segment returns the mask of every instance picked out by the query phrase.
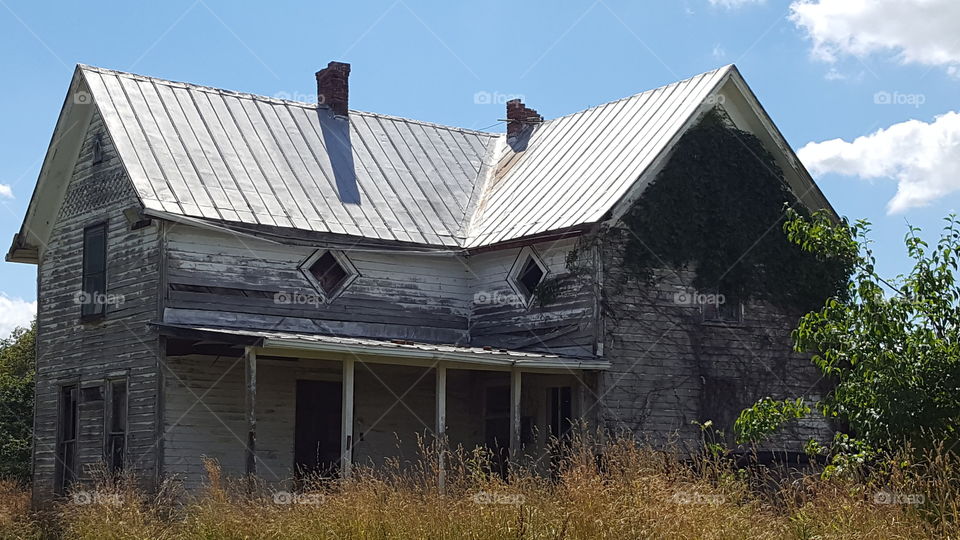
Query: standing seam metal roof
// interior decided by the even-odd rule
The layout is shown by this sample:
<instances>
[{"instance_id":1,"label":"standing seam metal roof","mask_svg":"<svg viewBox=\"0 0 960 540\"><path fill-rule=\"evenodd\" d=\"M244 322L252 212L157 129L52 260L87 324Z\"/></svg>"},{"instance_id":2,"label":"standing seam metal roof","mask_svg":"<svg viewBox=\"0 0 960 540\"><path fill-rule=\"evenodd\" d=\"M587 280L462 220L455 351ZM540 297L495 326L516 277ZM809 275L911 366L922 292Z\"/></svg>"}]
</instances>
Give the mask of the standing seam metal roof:
<instances>
[{"instance_id":1,"label":"standing seam metal roof","mask_svg":"<svg viewBox=\"0 0 960 540\"><path fill-rule=\"evenodd\" d=\"M329 108L153 78L88 66L78 66L145 208L208 220L283 227L411 243L455 247L477 247L597 221L619 201L733 67L727 66L689 79L543 123L531 132L522 151L514 151L505 135L444 126L374 113L350 111L347 119L335 117Z\"/></svg>"}]
</instances>

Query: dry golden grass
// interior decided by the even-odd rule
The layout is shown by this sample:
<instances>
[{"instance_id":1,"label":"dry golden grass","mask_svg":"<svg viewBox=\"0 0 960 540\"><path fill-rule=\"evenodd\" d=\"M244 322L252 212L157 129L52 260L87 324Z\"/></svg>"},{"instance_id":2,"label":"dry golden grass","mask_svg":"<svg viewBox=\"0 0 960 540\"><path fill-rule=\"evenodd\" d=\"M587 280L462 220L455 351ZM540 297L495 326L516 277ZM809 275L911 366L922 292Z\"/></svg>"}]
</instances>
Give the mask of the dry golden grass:
<instances>
[{"instance_id":1,"label":"dry golden grass","mask_svg":"<svg viewBox=\"0 0 960 540\"><path fill-rule=\"evenodd\" d=\"M0 511L0 533L3 537L124 538L371 538L501 539L660 538L705 539L960 538L957 507L957 457L935 452L920 466L897 462L870 476L822 479L814 472L775 475L764 468L738 469L724 459L704 458L682 461L677 456L622 440L603 445L603 466L598 470L596 445L579 437L552 477L533 466L514 471L509 482L490 472L490 460L480 452L448 452L445 489L439 490L436 452L426 447L419 462L403 466L395 462L376 468L358 468L350 481L317 481L295 495L221 476L216 463L208 463L208 483L203 492L188 495L165 486L160 492L147 496L125 483L104 478L45 515L30 515L26 493L12 484L0 484L4 496ZM887 504L877 494L883 488L897 500L923 495L923 504Z\"/></svg>"}]
</instances>

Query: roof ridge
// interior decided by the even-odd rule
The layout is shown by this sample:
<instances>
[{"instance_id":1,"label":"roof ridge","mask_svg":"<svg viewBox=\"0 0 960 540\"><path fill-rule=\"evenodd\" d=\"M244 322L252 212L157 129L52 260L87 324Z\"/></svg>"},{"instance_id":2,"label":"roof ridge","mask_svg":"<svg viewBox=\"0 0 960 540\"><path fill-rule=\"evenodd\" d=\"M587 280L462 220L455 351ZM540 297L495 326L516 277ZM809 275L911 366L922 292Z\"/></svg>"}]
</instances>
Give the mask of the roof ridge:
<instances>
[{"instance_id":1,"label":"roof ridge","mask_svg":"<svg viewBox=\"0 0 960 540\"><path fill-rule=\"evenodd\" d=\"M308 109L318 109L318 104L263 95L202 85L188 82L178 81L84 64L77 64L78 69L116 75L165 85L191 89L242 98L247 98L270 103L297 106ZM349 113L377 117L396 121L400 121L453 131L497 137L505 134L442 124L404 117L373 112L350 109Z\"/></svg>"}]
</instances>

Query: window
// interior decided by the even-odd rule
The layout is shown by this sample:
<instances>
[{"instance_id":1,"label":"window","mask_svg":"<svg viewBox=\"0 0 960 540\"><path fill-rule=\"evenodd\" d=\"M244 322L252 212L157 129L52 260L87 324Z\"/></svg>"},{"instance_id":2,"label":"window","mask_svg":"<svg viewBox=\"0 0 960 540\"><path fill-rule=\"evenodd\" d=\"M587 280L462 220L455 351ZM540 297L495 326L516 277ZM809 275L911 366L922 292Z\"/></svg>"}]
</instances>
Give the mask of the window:
<instances>
[{"instance_id":1,"label":"window","mask_svg":"<svg viewBox=\"0 0 960 540\"><path fill-rule=\"evenodd\" d=\"M533 249L529 246L522 249L508 276L508 282L520 298L528 305L531 301L537 288L543 281L547 275L547 268Z\"/></svg>"},{"instance_id":2,"label":"window","mask_svg":"<svg viewBox=\"0 0 960 540\"><path fill-rule=\"evenodd\" d=\"M105 447L104 452L108 470L115 473L122 471L124 466L127 419L127 385L126 380L114 380L109 382L107 398L105 405Z\"/></svg>"},{"instance_id":3,"label":"window","mask_svg":"<svg viewBox=\"0 0 960 540\"><path fill-rule=\"evenodd\" d=\"M104 161L103 143L102 134L97 134L93 140L92 157L92 164L98 164Z\"/></svg>"},{"instance_id":4,"label":"window","mask_svg":"<svg viewBox=\"0 0 960 540\"><path fill-rule=\"evenodd\" d=\"M707 322L716 322L737 323L742 322L743 314L743 305L738 294L719 289L711 293L698 295L704 300L700 303L703 320Z\"/></svg>"},{"instance_id":5,"label":"window","mask_svg":"<svg viewBox=\"0 0 960 540\"><path fill-rule=\"evenodd\" d=\"M548 421L550 429L550 435L558 438L562 438L570 434L572 426L572 391L570 386L564 387L555 387L549 389L549 400Z\"/></svg>"},{"instance_id":6,"label":"window","mask_svg":"<svg viewBox=\"0 0 960 540\"><path fill-rule=\"evenodd\" d=\"M327 250L317 250L300 265L301 271L312 285L321 295L326 302L331 301L344 291L359 275L354 266L342 252Z\"/></svg>"},{"instance_id":7,"label":"window","mask_svg":"<svg viewBox=\"0 0 960 540\"><path fill-rule=\"evenodd\" d=\"M105 313L106 303L105 299L106 285L106 245L107 227L106 222L88 227L84 231L83 241L82 290L77 300L81 305L81 317L89 319L102 317Z\"/></svg>"},{"instance_id":8,"label":"window","mask_svg":"<svg viewBox=\"0 0 960 540\"><path fill-rule=\"evenodd\" d=\"M79 420L78 411L79 390L77 385L62 386L60 390L59 402L55 476L55 492L62 495L76 479L76 466L78 422Z\"/></svg>"}]
</instances>

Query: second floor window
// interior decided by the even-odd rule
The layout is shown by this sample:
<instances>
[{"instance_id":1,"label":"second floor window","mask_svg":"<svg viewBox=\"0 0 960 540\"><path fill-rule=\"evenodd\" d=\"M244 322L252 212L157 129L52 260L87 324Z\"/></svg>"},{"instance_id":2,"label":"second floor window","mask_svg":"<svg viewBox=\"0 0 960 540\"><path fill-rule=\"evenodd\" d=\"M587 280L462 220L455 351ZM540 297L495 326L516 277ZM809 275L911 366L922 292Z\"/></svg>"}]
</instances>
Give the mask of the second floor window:
<instances>
[{"instance_id":1,"label":"second floor window","mask_svg":"<svg viewBox=\"0 0 960 540\"><path fill-rule=\"evenodd\" d=\"M107 227L106 222L88 227L84 230L83 243L82 289L77 298L81 306L81 318L96 318L104 315L106 306L106 247Z\"/></svg>"}]
</instances>

